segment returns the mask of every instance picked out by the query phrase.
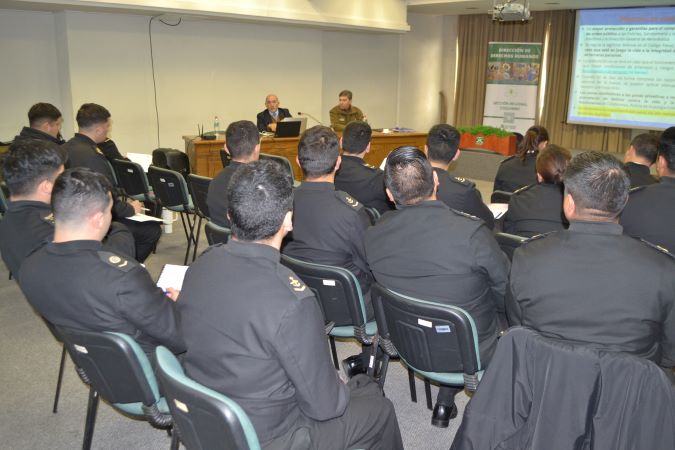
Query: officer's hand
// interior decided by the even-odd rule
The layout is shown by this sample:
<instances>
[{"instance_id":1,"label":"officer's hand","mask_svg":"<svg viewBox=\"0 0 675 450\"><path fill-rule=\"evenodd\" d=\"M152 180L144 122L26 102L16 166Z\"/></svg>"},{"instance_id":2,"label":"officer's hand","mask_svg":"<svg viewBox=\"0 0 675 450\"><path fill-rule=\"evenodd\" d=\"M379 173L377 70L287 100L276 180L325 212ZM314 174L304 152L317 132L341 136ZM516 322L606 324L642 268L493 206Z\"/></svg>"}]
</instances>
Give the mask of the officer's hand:
<instances>
[{"instance_id":1,"label":"officer's hand","mask_svg":"<svg viewBox=\"0 0 675 450\"><path fill-rule=\"evenodd\" d=\"M170 287L166 289L165 293L173 302L177 301L180 293L180 291L176 289Z\"/></svg>"},{"instance_id":2,"label":"officer's hand","mask_svg":"<svg viewBox=\"0 0 675 450\"><path fill-rule=\"evenodd\" d=\"M134 200L129 202L129 204L133 206L135 214L140 214L142 211L143 206L141 202L137 200Z\"/></svg>"},{"instance_id":3,"label":"officer's hand","mask_svg":"<svg viewBox=\"0 0 675 450\"><path fill-rule=\"evenodd\" d=\"M269 124L268 127L271 131L276 132L277 124L276 122L273 122Z\"/></svg>"}]
</instances>

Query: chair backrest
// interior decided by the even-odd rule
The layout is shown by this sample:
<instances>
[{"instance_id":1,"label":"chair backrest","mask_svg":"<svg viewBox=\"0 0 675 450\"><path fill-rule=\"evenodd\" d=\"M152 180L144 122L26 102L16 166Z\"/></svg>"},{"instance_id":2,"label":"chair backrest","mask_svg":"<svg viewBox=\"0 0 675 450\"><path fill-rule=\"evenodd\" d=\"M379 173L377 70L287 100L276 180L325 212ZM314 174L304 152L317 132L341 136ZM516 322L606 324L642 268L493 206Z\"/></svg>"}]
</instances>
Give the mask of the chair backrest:
<instances>
[{"instance_id":1,"label":"chair backrest","mask_svg":"<svg viewBox=\"0 0 675 450\"><path fill-rule=\"evenodd\" d=\"M377 209L369 207L364 207L365 212L367 213L370 221L371 225L375 225L381 216L381 215Z\"/></svg>"},{"instance_id":2,"label":"chair backrest","mask_svg":"<svg viewBox=\"0 0 675 450\"><path fill-rule=\"evenodd\" d=\"M312 263L299 260L282 254L281 263L290 269L314 292L322 311L326 322L334 322L336 326L343 326L352 325L356 327L362 327L367 322L365 304L358 280L349 270L339 267Z\"/></svg>"},{"instance_id":3,"label":"chair backrest","mask_svg":"<svg viewBox=\"0 0 675 450\"><path fill-rule=\"evenodd\" d=\"M56 336L62 339L73 361L77 367L84 371L90 383L100 396L112 404L120 404L141 403L147 406L155 405L160 399L157 383L149 360L138 344L130 336L120 333L83 331L67 327L55 326Z\"/></svg>"},{"instance_id":4,"label":"chair backrest","mask_svg":"<svg viewBox=\"0 0 675 450\"><path fill-rule=\"evenodd\" d=\"M293 170L292 166L290 162L287 158L283 156L263 153L260 153L259 158L261 160L271 160L275 161L279 163L284 167L287 173L292 183L294 181L294 177Z\"/></svg>"},{"instance_id":5,"label":"chair backrest","mask_svg":"<svg viewBox=\"0 0 675 450\"><path fill-rule=\"evenodd\" d=\"M209 211L207 201L207 197L209 186L212 180L212 178L207 177L194 174L188 174L187 179L195 209L200 216L209 219Z\"/></svg>"},{"instance_id":6,"label":"chair backrest","mask_svg":"<svg viewBox=\"0 0 675 450\"><path fill-rule=\"evenodd\" d=\"M148 177L156 198L163 207L171 208L177 206L182 206L187 210L189 203L189 193L186 182L182 175L178 172L153 166L150 166L148 170Z\"/></svg>"},{"instance_id":7,"label":"chair backrest","mask_svg":"<svg viewBox=\"0 0 675 450\"><path fill-rule=\"evenodd\" d=\"M452 372L472 375L481 370L476 327L470 315L461 308L451 305L427 301L399 294L387 289L376 282L371 288L371 296L373 302L378 330L381 339L391 341L400 357L412 367L420 371L446 373Z\"/></svg>"},{"instance_id":8,"label":"chair backrest","mask_svg":"<svg viewBox=\"0 0 675 450\"><path fill-rule=\"evenodd\" d=\"M142 167L137 163L127 160L115 159L112 164L118 181L119 186L124 192L127 197L142 195L145 195L147 200L149 201L149 185L147 177Z\"/></svg>"},{"instance_id":9,"label":"chair backrest","mask_svg":"<svg viewBox=\"0 0 675 450\"><path fill-rule=\"evenodd\" d=\"M495 190L491 195L490 203L509 203L512 193L507 191Z\"/></svg>"},{"instance_id":10,"label":"chair backrest","mask_svg":"<svg viewBox=\"0 0 675 450\"><path fill-rule=\"evenodd\" d=\"M217 225L210 221L205 223L205 232L209 245L212 245L220 243L226 244L231 236L231 229Z\"/></svg>"},{"instance_id":11,"label":"chair backrest","mask_svg":"<svg viewBox=\"0 0 675 450\"><path fill-rule=\"evenodd\" d=\"M259 450L260 446L254 427L244 410L234 401L228 397L204 386L186 376L179 362L169 350L161 346L156 349L157 365L157 376L168 404L181 440L187 449L242 449Z\"/></svg>"},{"instance_id":12,"label":"chair backrest","mask_svg":"<svg viewBox=\"0 0 675 450\"><path fill-rule=\"evenodd\" d=\"M230 163L231 159L231 156L224 149L220 149L219 153L221 161L223 168L227 167Z\"/></svg>"},{"instance_id":13,"label":"chair backrest","mask_svg":"<svg viewBox=\"0 0 675 450\"><path fill-rule=\"evenodd\" d=\"M185 178L190 172L189 156L180 150L168 148L159 148L152 151L152 165L158 167L175 171L181 173Z\"/></svg>"},{"instance_id":14,"label":"chair backrest","mask_svg":"<svg viewBox=\"0 0 675 450\"><path fill-rule=\"evenodd\" d=\"M0 186L0 214L4 215L7 211L8 205L6 197L5 198L4 186Z\"/></svg>"},{"instance_id":15,"label":"chair backrest","mask_svg":"<svg viewBox=\"0 0 675 450\"><path fill-rule=\"evenodd\" d=\"M526 237L520 236L507 233L500 232L495 234L495 237L500 247L510 260L512 260L513 254L516 249L523 243L529 239Z\"/></svg>"}]
</instances>

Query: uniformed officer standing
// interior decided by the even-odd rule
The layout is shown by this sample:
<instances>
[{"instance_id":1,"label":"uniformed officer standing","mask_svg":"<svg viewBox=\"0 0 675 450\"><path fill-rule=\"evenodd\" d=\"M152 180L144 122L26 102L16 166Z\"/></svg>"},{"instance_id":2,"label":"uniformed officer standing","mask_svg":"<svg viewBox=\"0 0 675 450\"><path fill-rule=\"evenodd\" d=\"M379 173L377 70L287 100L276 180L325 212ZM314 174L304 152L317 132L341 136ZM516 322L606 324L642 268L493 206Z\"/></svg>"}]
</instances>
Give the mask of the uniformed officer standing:
<instances>
[{"instance_id":1,"label":"uniformed officer standing","mask_svg":"<svg viewBox=\"0 0 675 450\"><path fill-rule=\"evenodd\" d=\"M345 127L340 142L343 151L340 168L337 172L335 178L335 189L346 192L367 207L374 208L381 214L394 208L385 194L383 171L366 163L363 159L370 150L370 142L372 134L371 127L364 121L352 121Z\"/></svg>"},{"instance_id":2,"label":"uniformed officer standing","mask_svg":"<svg viewBox=\"0 0 675 450\"><path fill-rule=\"evenodd\" d=\"M518 150L516 155L511 156L503 160L497 172L494 183L493 190L498 190L508 192L513 192L523 187L536 183L536 159L538 152L544 149L548 143L549 138L547 130L541 126L533 126L528 129Z\"/></svg>"},{"instance_id":3,"label":"uniformed officer standing","mask_svg":"<svg viewBox=\"0 0 675 450\"><path fill-rule=\"evenodd\" d=\"M470 314L477 327L482 365L487 364L495 349L499 332L498 313L504 313L504 295L508 279L509 262L483 221L475 217L449 208L436 198L437 177L425 155L416 147L399 147L388 156L385 168L385 182L389 198L395 202L397 210L384 214L378 222L366 232L366 253L369 265L378 283L394 291L421 299L459 306ZM447 428L450 419L458 415L453 396L461 390L441 385L431 424Z\"/></svg>"},{"instance_id":4,"label":"uniformed officer standing","mask_svg":"<svg viewBox=\"0 0 675 450\"><path fill-rule=\"evenodd\" d=\"M8 209L0 223L0 250L2 257L11 273L17 276L23 260L36 249L52 240L54 232L54 220L50 203L53 184L56 178L63 170L63 155L57 145L49 141L24 138L12 144L8 153L4 155L2 167L3 178L10 193ZM127 255L134 255L134 238L123 224L113 223L104 241L106 247Z\"/></svg>"},{"instance_id":5,"label":"uniformed officer standing","mask_svg":"<svg viewBox=\"0 0 675 450\"><path fill-rule=\"evenodd\" d=\"M321 311L312 291L291 271L280 263L279 249L283 238L292 228L292 184L281 166L272 161L258 161L244 165L234 174L228 196L233 238L227 244L210 247L188 269L178 305L181 315L181 331L188 348L184 362L188 377L232 398L243 408L252 422L263 449L333 449L362 448L403 449L393 405L383 397L378 385L365 375L358 375L344 386L333 367L325 343L325 333Z\"/></svg>"},{"instance_id":6,"label":"uniformed officer standing","mask_svg":"<svg viewBox=\"0 0 675 450\"><path fill-rule=\"evenodd\" d=\"M87 169L69 169L56 179L52 194L52 205L55 221L54 240L25 259L18 276L18 281L29 303L47 320L56 325L94 331L113 331L127 334L134 338L147 354L151 355L157 345L164 345L176 353L184 352L184 344L178 334L174 305L178 292L170 288L170 299L157 287L144 267L128 256L104 250L101 241L110 226L112 201L111 186L105 177Z\"/></svg>"},{"instance_id":7,"label":"uniformed officer standing","mask_svg":"<svg viewBox=\"0 0 675 450\"><path fill-rule=\"evenodd\" d=\"M619 161L607 153L589 152L576 155L569 164L564 178L565 186L564 211L570 222L569 229L533 238L514 252L507 309L510 324L530 327L546 335L572 341L592 344L603 349L626 352L649 359L665 367L675 367L675 259L665 251L623 234L617 219L627 201L630 182Z\"/></svg>"},{"instance_id":8,"label":"uniformed officer standing","mask_svg":"<svg viewBox=\"0 0 675 450\"><path fill-rule=\"evenodd\" d=\"M331 124L331 128L336 131L342 131L349 122L356 121L360 121L364 120L364 114L360 109L352 104L352 92L348 90L344 90L339 93L339 103L329 111Z\"/></svg>"},{"instance_id":9,"label":"uniformed officer standing","mask_svg":"<svg viewBox=\"0 0 675 450\"><path fill-rule=\"evenodd\" d=\"M296 190L294 204L294 228L291 241L284 247L283 253L298 259L316 263L342 267L352 272L356 277L364 294L369 291L372 278L365 258L364 243L365 230L369 225L369 219L360 201L342 191L336 191L334 185L335 173L339 169L341 161L337 136L328 127L316 126L305 131L299 142L298 155L298 163L303 170L304 180ZM372 317L372 305L367 301L370 317Z\"/></svg>"},{"instance_id":10,"label":"uniformed officer standing","mask_svg":"<svg viewBox=\"0 0 675 450\"><path fill-rule=\"evenodd\" d=\"M67 168L86 167L103 175L114 185L114 177L111 167L102 151L96 145L106 141L111 125L110 114L108 110L102 106L91 103L82 105L78 111L76 118L80 131L63 146L68 153ZM123 223L130 230L134 237L136 247L135 256L138 261L142 262L149 256L156 245L161 235L161 226L156 222L138 222L127 219L142 210L142 203L136 200L125 202L119 201L114 195L113 216L114 220Z\"/></svg>"},{"instance_id":11,"label":"uniformed officer standing","mask_svg":"<svg viewBox=\"0 0 675 450\"><path fill-rule=\"evenodd\" d=\"M249 162L258 160L260 151L260 137L256 127L251 121L244 120L233 122L227 127L225 149L232 158L228 166L218 173L210 183L207 195L207 202L209 217L214 223L220 226L229 228L230 222L227 216L227 193L230 180L237 168Z\"/></svg>"},{"instance_id":12,"label":"uniformed officer standing","mask_svg":"<svg viewBox=\"0 0 675 450\"><path fill-rule=\"evenodd\" d=\"M448 167L450 163L457 160L461 153L459 149L460 134L457 129L447 124L440 124L434 126L429 130L425 147L425 152L437 176L439 183L437 194L437 198L449 207L477 217L483 220L490 230L494 228L494 216L482 199L480 192L476 188L474 183L466 179L452 176L448 173Z\"/></svg>"},{"instance_id":13,"label":"uniformed officer standing","mask_svg":"<svg viewBox=\"0 0 675 450\"><path fill-rule=\"evenodd\" d=\"M530 237L538 234L565 229L568 224L563 212L563 192L562 179L571 155L567 149L551 144L538 154L536 162L537 177L538 183L519 189L513 193L510 199L508 209L503 219L503 232Z\"/></svg>"},{"instance_id":14,"label":"uniformed officer standing","mask_svg":"<svg viewBox=\"0 0 675 450\"><path fill-rule=\"evenodd\" d=\"M627 205L621 216L621 224L627 234L644 239L668 249L671 253L675 253L675 127L670 127L662 133L658 143L658 155L656 163L656 168L660 178L660 183L639 187L631 191Z\"/></svg>"}]
</instances>

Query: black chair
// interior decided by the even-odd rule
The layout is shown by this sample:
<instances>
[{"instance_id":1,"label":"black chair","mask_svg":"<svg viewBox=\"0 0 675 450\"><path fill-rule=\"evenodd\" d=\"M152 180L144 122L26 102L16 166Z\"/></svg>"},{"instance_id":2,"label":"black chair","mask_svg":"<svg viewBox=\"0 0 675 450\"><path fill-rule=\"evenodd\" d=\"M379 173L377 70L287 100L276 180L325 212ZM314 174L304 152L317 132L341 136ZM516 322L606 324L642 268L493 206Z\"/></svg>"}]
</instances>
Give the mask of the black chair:
<instances>
[{"instance_id":1,"label":"black chair","mask_svg":"<svg viewBox=\"0 0 675 450\"><path fill-rule=\"evenodd\" d=\"M399 294L387 289L376 282L371 288L371 292L377 325L379 344L387 357L384 361L380 381L383 386L389 357L400 357L410 369L424 378L427 403L427 408L432 409L431 392L427 379L445 385L464 386L470 391L475 391L482 373L480 361L477 331L473 320L467 312L456 306L427 301ZM416 401L414 378L409 369L409 382L412 401Z\"/></svg>"},{"instance_id":2,"label":"black chair","mask_svg":"<svg viewBox=\"0 0 675 450\"><path fill-rule=\"evenodd\" d=\"M120 188L126 197L153 205L153 215L158 216L160 212L154 195L151 191L147 176L142 167L137 163L131 161L116 159L112 163L118 182Z\"/></svg>"},{"instance_id":3,"label":"black chair","mask_svg":"<svg viewBox=\"0 0 675 450\"><path fill-rule=\"evenodd\" d=\"M175 171L180 173L184 178L190 173L190 168L189 159L186 153L176 149L166 148L159 148L152 151L152 164L153 166Z\"/></svg>"},{"instance_id":4,"label":"black chair","mask_svg":"<svg viewBox=\"0 0 675 450\"><path fill-rule=\"evenodd\" d=\"M187 177L187 181L191 194L192 201L195 208L196 213L203 219L209 220L209 211L207 202L207 198L209 186L212 180L212 178L207 177L194 174L189 174Z\"/></svg>"},{"instance_id":5,"label":"black chair","mask_svg":"<svg viewBox=\"0 0 675 450\"><path fill-rule=\"evenodd\" d=\"M512 193L507 191L495 190L491 195L490 203L509 203Z\"/></svg>"},{"instance_id":6,"label":"black chair","mask_svg":"<svg viewBox=\"0 0 675 450\"><path fill-rule=\"evenodd\" d=\"M175 422L174 435L178 434L187 449L241 449L260 450L260 445L254 427L245 412L238 404L228 397L204 386L187 377L178 360L167 348L161 346L156 349L157 377L167 400L168 405Z\"/></svg>"},{"instance_id":7,"label":"black chair","mask_svg":"<svg viewBox=\"0 0 675 450\"><path fill-rule=\"evenodd\" d=\"M223 168L227 167L230 163L231 159L231 156L224 149L220 149L219 153L221 161Z\"/></svg>"},{"instance_id":8,"label":"black chair","mask_svg":"<svg viewBox=\"0 0 675 450\"><path fill-rule=\"evenodd\" d=\"M371 225L375 225L381 216L381 215L377 209L369 207L364 207L364 209L368 215Z\"/></svg>"},{"instance_id":9,"label":"black chair","mask_svg":"<svg viewBox=\"0 0 675 450\"><path fill-rule=\"evenodd\" d=\"M377 329L374 321L368 322L363 294L357 279L349 270L340 267L317 264L303 261L281 254L281 263L293 271L314 293L318 301L326 323L331 325L327 330L335 369L339 368L335 343L335 337L348 338L355 338L363 345L370 345Z\"/></svg>"},{"instance_id":10,"label":"black chair","mask_svg":"<svg viewBox=\"0 0 675 450\"><path fill-rule=\"evenodd\" d=\"M58 342L62 344L62 349L59 368L57 379L56 391L55 392L52 412L57 414L58 405L62 383L63 374L65 363L65 358L67 350L65 344L63 344L63 340L58 333L54 325L42 317L43 320L49 330L53 336Z\"/></svg>"},{"instance_id":11,"label":"black chair","mask_svg":"<svg viewBox=\"0 0 675 450\"><path fill-rule=\"evenodd\" d=\"M7 212L8 206L7 198L5 192L4 181L0 187L0 215L5 216L3 215Z\"/></svg>"},{"instance_id":12,"label":"black chair","mask_svg":"<svg viewBox=\"0 0 675 450\"><path fill-rule=\"evenodd\" d=\"M500 233L495 233L495 237L500 247L510 260L512 260L514 251L521 245L529 239L526 237L520 236L507 233L499 232Z\"/></svg>"},{"instance_id":13,"label":"black chair","mask_svg":"<svg viewBox=\"0 0 675 450\"><path fill-rule=\"evenodd\" d=\"M205 227L205 232L207 239L208 244L212 245L220 243L226 244L231 236L231 229L217 225L211 221L207 221Z\"/></svg>"},{"instance_id":14,"label":"black chair","mask_svg":"<svg viewBox=\"0 0 675 450\"><path fill-rule=\"evenodd\" d=\"M189 192L187 184L183 176L178 172L153 166L149 166L148 176L156 198L160 206L172 211L179 212L187 241L187 247L183 264L187 264L188 258L193 244L194 246L193 261L196 257L199 234L201 227L201 216L197 216ZM197 234L195 238L195 225L197 229Z\"/></svg>"},{"instance_id":15,"label":"black chair","mask_svg":"<svg viewBox=\"0 0 675 450\"><path fill-rule=\"evenodd\" d=\"M89 332L66 327L55 326L57 333L61 336L81 378L90 388L82 449L91 448L99 400L99 396L116 409L127 415L144 419L157 428L168 429L173 425L165 399L160 396L156 379L149 360L138 344L129 336L121 333L107 332Z\"/></svg>"},{"instance_id":16,"label":"black chair","mask_svg":"<svg viewBox=\"0 0 675 450\"><path fill-rule=\"evenodd\" d=\"M263 153L260 153L259 158L261 160L270 160L275 161L281 164L285 169L292 183L296 185L294 177L293 169L291 163L287 158L283 156Z\"/></svg>"}]
</instances>

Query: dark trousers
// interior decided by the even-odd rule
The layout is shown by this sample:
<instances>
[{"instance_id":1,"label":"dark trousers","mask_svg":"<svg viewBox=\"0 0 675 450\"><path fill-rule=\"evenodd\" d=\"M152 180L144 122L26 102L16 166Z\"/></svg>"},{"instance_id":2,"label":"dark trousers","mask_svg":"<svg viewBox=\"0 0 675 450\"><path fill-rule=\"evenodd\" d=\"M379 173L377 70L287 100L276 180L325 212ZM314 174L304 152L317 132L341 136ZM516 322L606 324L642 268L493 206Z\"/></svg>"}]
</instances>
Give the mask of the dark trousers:
<instances>
[{"instance_id":1,"label":"dark trousers","mask_svg":"<svg viewBox=\"0 0 675 450\"><path fill-rule=\"evenodd\" d=\"M264 445L265 449L279 450L284 449L301 450L308 449L331 450L354 449L373 449L392 450L403 449L401 436L393 405L390 401L383 396L379 385L366 375L357 375L349 381L350 399L347 407L343 415L334 419L320 422L305 417L292 431Z\"/></svg>"},{"instance_id":2,"label":"dark trousers","mask_svg":"<svg viewBox=\"0 0 675 450\"><path fill-rule=\"evenodd\" d=\"M127 227L134 237L135 243L135 259L142 263L153 251L160 237L162 232L160 224L156 222L138 222L131 220L122 218L117 220L120 222L127 226Z\"/></svg>"},{"instance_id":3,"label":"dark trousers","mask_svg":"<svg viewBox=\"0 0 675 450\"><path fill-rule=\"evenodd\" d=\"M454 401L455 395L463 390L463 388L457 388L448 386L440 385L439 390L437 397L437 403L442 405L449 406L453 405Z\"/></svg>"}]
</instances>

